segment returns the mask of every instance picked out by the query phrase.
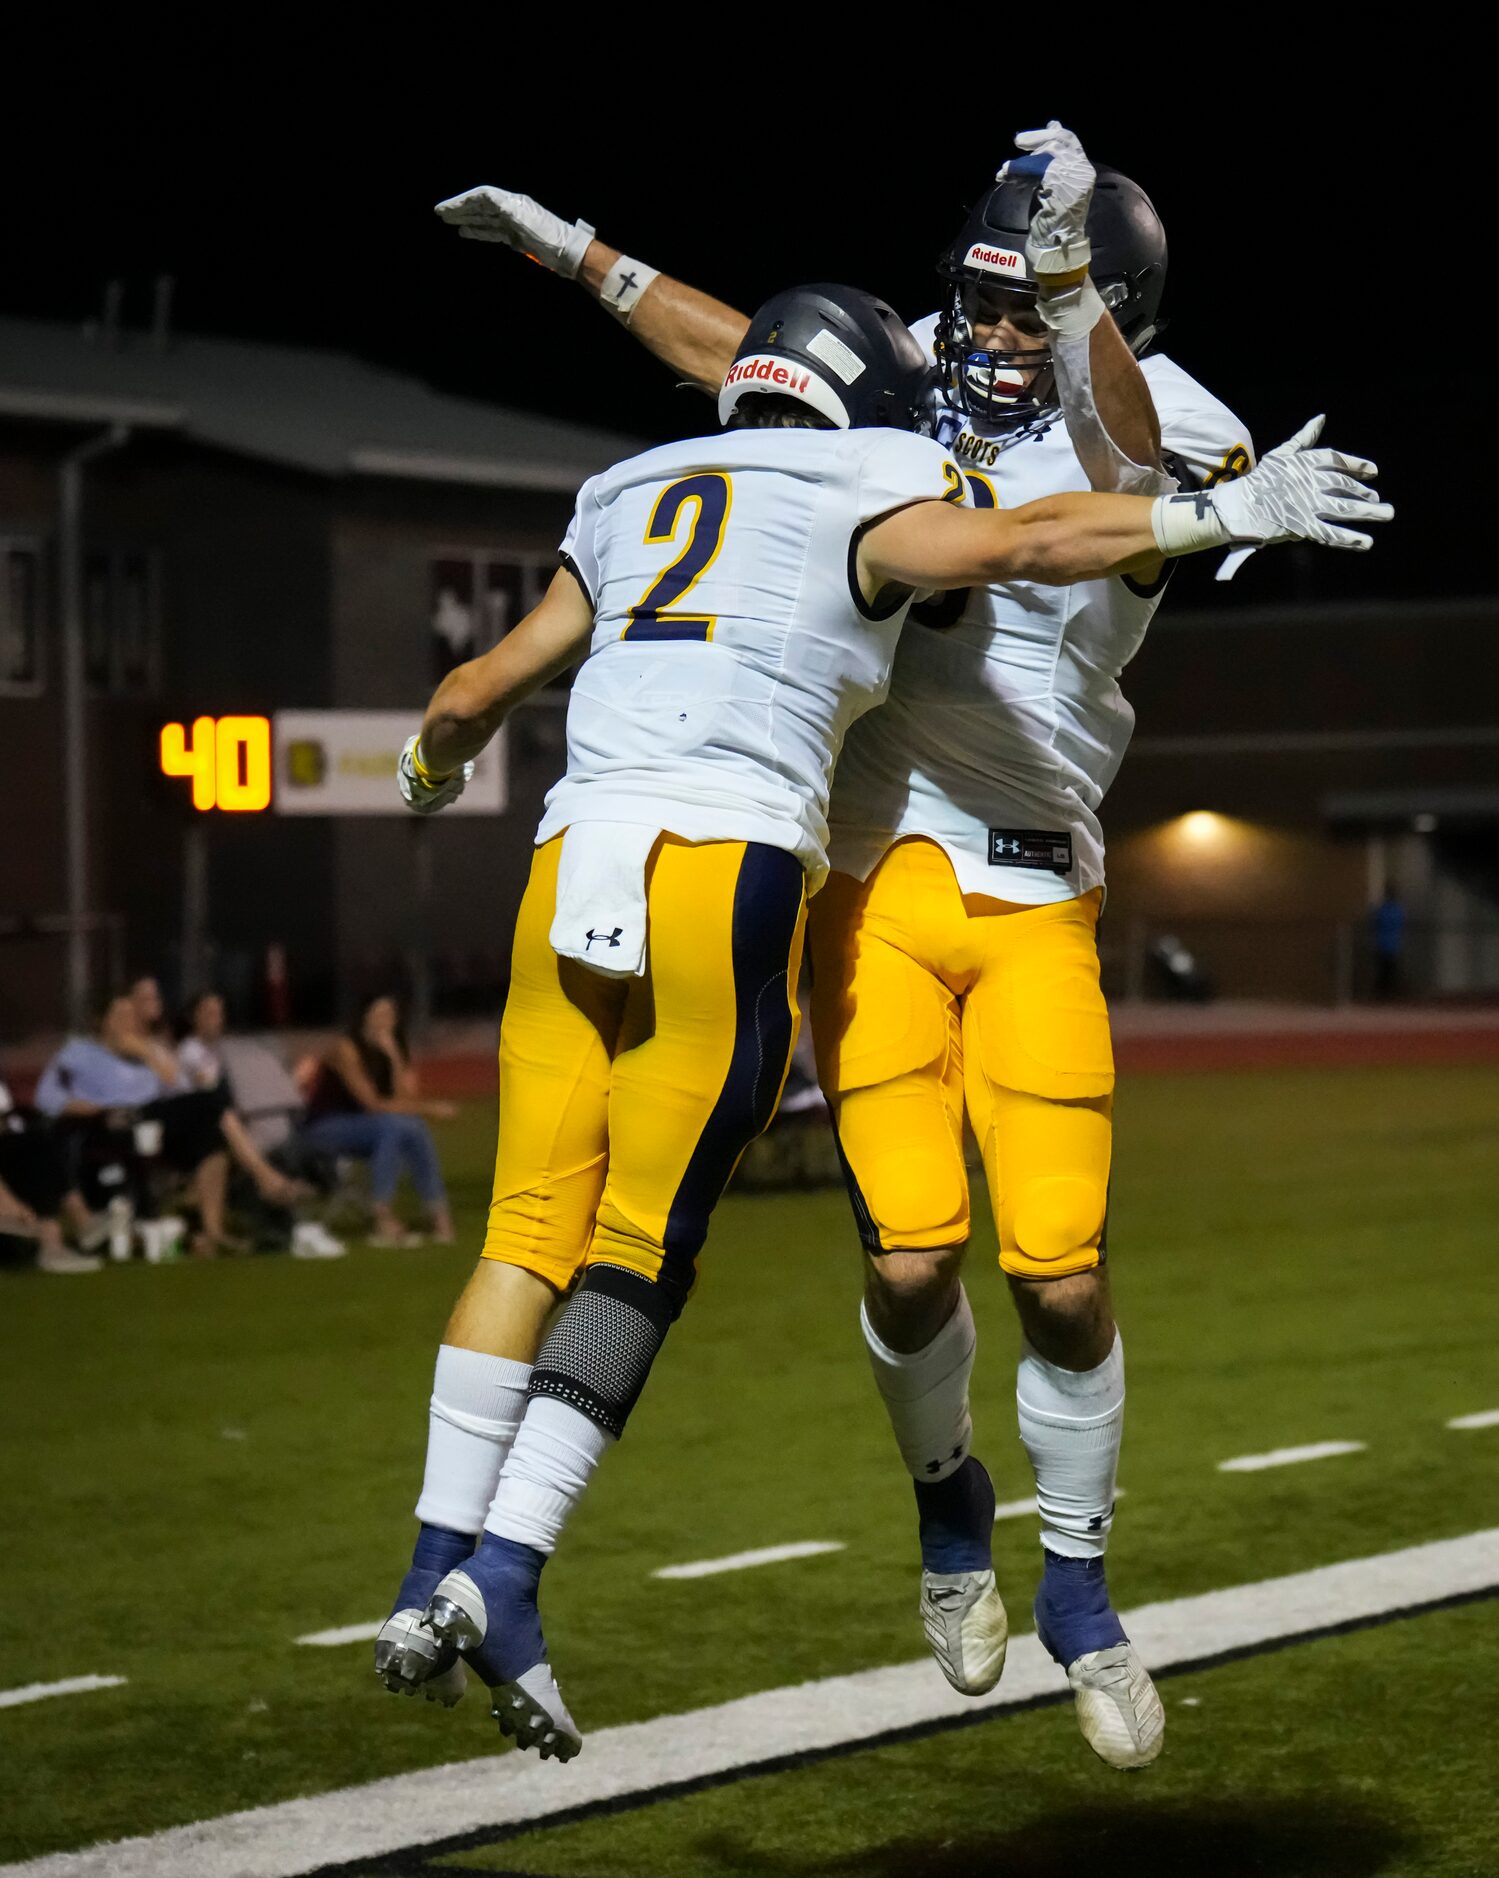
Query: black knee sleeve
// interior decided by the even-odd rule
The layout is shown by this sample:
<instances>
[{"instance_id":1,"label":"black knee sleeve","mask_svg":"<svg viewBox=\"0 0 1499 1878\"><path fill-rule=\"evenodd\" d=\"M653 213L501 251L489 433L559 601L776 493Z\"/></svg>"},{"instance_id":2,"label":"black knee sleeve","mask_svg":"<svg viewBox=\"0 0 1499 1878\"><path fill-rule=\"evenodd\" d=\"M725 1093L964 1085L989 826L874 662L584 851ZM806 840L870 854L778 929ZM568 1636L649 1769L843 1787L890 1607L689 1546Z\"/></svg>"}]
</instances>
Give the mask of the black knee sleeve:
<instances>
[{"instance_id":1,"label":"black knee sleeve","mask_svg":"<svg viewBox=\"0 0 1499 1878\"><path fill-rule=\"evenodd\" d=\"M591 1267L549 1333L538 1356L529 1384L530 1395L561 1398L618 1439L640 1394L672 1322L680 1311L682 1299L674 1288L654 1283L623 1267L601 1264Z\"/></svg>"}]
</instances>

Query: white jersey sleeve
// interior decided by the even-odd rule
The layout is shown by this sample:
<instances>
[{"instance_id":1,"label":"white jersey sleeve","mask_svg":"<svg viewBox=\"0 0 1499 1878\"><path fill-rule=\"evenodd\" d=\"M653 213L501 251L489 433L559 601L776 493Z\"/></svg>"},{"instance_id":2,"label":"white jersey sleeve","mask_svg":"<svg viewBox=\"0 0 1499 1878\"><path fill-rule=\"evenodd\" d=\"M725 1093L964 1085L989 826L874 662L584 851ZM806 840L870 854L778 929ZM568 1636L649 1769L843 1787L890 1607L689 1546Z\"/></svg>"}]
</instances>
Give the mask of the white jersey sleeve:
<instances>
[{"instance_id":1,"label":"white jersey sleeve","mask_svg":"<svg viewBox=\"0 0 1499 1878\"><path fill-rule=\"evenodd\" d=\"M1149 354L1141 363L1160 419L1163 452L1190 473L1183 487L1210 486L1246 473L1256 461L1252 438L1245 423L1170 358Z\"/></svg>"},{"instance_id":2,"label":"white jersey sleeve","mask_svg":"<svg viewBox=\"0 0 1499 1878\"><path fill-rule=\"evenodd\" d=\"M591 604L596 606L599 589L599 570L595 530L598 513L596 494L600 478L592 477L580 489L572 516L559 549L559 558L580 582Z\"/></svg>"},{"instance_id":3,"label":"white jersey sleeve","mask_svg":"<svg viewBox=\"0 0 1499 1878\"><path fill-rule=\"evenodd\" d=\"M894 431L870 432L873 441L863 458L856 497L858 525L867 526L898 509L926 500L964 501L964 478L950 455L925 437Z\"/></svg>"}]
</instances>

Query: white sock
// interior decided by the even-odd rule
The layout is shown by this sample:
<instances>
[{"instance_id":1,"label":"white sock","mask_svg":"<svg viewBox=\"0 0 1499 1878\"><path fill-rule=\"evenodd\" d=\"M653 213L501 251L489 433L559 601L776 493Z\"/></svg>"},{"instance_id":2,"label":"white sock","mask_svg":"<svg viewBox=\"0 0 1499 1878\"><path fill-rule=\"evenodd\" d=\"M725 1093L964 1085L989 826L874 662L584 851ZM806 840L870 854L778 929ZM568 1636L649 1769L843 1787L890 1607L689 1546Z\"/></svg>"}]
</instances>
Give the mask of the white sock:
<instances>
[{"instance_id":1,"label":"white sock","mask_svg":"<svg viewBox=\"0 0 1499 1878\"><path fill-rule=\"evenodd\" d=\"M531 1398L522 1424L506 1460L483 1527L488 1532L529 1545L549 1556L554 1550L564 1524L586 1488L599 1461L616 1439L571 1405L549 1395Z\"/></svg>"},{"instance_id":2,"label":"white sock","mask_svg":"<svg viewBox=\"0 0 1499 1878\"><path fill-rule=\"evenodd\" d=\"M1125 1395L1122 1342L1117 1335L1105 1362L1090 1371L1073 1372L1048 1363L1026 1342L1017 1375L1017 1410L1021 1437L1035 1474L1043 1546L1058 1555L1083 1558L1103 1555L1111 1527Z\"/></svg>"},{"instance_id":3,"label":"white sock","mask_svg":"<svg viewBox=\"0 0 1499 1878\"><path fill-rule=\"evenodd\" d=\"M415 1510L418 1520L464 1534L477 1534L482 1528L502 1467L526 1410L531 1365L444 1344L439 1348L429 1409L429 1435L423 1488Z\"/></svg>"},{"instance_id":4,"label":"white sock","mask_svg":"<svg viewBox=\"0 0 1499 1878\"><path fill-rule=\"evenodd\" d=\"M945 1325L923 1349L907 1354L891 1351L872 1329L866 1306L861 1302L860 1320L876 1384L882 1396L903 1460L915 1480L937 1482L954 1472L966 1457L973 1437L967 1389L976 1349L976 1331L966 1293L960 1285L957 1304Z\"/></svg>"}]
</instances>

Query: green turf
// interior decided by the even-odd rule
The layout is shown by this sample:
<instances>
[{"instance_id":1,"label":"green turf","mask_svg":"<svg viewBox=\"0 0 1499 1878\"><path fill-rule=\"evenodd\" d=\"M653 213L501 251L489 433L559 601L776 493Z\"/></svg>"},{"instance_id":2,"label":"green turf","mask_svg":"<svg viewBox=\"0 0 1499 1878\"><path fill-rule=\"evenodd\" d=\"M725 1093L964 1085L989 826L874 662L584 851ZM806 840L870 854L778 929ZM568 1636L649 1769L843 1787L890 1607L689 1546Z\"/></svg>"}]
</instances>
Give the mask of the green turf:
<instances>
[{"instance_id":1,"label":"green turf","mask_svg":"<svg viewBox=\"0 0 1499 1878\"><path fill-rule=\"evenodd\" d=\"M293 1649L296 1633L377 1618L388 1605L409 1544L433 1345L468 1255L361 1250L339 1264L271 1260L109 1271L85 1283L19 1275L2 1285L7 1355L0 1378L6 1578L1 1687L95 1672L127 1675L128 1687L0 1712L0 1855L11 1857L141 1831L480 1752L498 1745L478 1701L450 1714L383 1694L360 1647ZM1132 1394L1111 1576L1122 1603L1189 1593L1492 1525L1499 1500L1499 1432L1448 1433L1448 1416L1496 1406L1493 1220L1499 1212L1499 1070L1470 1069L1135 1077L1121 1094L1111 1242ZM621 1447L610 1457L547 1579L554 1664L585 1730L918 1654L909 1491L873 1401L853 1313L858 1271L842 1196L731 1198L719 1214L702 1284ZM1499 1677L1491 1607L1409 1629L1457 1641L1411 1658L1416 1687L1387 1693L1424 1731L1374 1779L1379 1817L1422 1818L1425 1851L1472 1803L1448 1734L1473 1725L1453 1685L1468 1673ZM1002 1499L1029 1490L1012 1423L1013 1328L982 1225L969 1286L983 1337L974 1415ZM781 1540L844 1540L847 1552L711 1580L654 1582L653 1567ZM478 1108L444 1134L461 1223L474 1228L485 1200L490 1121ZM1218 1475L1224 1456L1326 1437L1365 1440L1368 1452L1278 1473ZM1037 1554L1028 1520L999 1526L996 1565L1017 1617L1025 1611ZM1255 1742L1278 1738L1271 1721L1229 1722L1214 1764L1251 1808ZM1313 1665L1378 1645L1352 1639L1221 1672L1211 1678L1322 1675ZM1315 1756L1272 1783L1291 1813L1337 1782ZM1177 1779L1187 1815L1208 1781L1181 1726L1160 1788ZM1119 1809L1118 1789L1085 1761L1066 1775L1076 1808ZM1006 1724L913 1755L992 1754ZM1357 1703L1333 1703L1345 1742L1381 1729ZM1071 1720L1052 1714L1012 1724L1065 1742ZM856 1779L852 1762L805 1777L829 1793ZM830 1822L829 1857L865 1843ZM689 1806L735 1807L728 1793Z\"/></svg>"},{"instance_id":2,"label":"green turf","mask_svg":"<svg viewBox=\"0 0 1499 1878\"><path fill-rule=\"evenodd\" d=\"M1499 1867L1499 1820L1491 1796L1493 1742L1499 1739L1499 1694L1494 1681L1493 1604L1436 1614L1163 1682L1169 1749L1146 1776L1109 1775L1083 1750L1068 1709L1052 1707L691 1796L577 1826L543 1830L433 1861L433 1875L461 1870L523 1872L538 1878L766 1878L981 1878L985 1874L1061 1878L1092 1870L1118 1878L1230 1878L1247 1873L1319 1878L1471 1873L1490 1878Z\"/></svg>"}]
</instances>

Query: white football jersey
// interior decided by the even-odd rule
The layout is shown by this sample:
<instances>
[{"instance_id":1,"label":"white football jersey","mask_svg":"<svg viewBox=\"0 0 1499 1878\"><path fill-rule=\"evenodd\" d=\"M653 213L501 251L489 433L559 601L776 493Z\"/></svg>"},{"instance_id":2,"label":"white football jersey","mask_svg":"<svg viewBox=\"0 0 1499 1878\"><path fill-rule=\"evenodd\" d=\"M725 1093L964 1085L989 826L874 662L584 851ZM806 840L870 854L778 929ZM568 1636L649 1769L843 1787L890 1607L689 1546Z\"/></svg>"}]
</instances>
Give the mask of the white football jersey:
<instances>
[{"instance_id":1,"label":"white football jersey","mask_svg":"<svg viewBox=\"0 0 1499 1878\"><path fill-rule=\"evenodd\" d=\"M1117 576L1061 588L1019 582L940 597L916 610L898 648L888 701L851 732L840 762L830 814L832 866L864 879L893 840L918 834L936 839L950 855L961 890L1029 905L1076 897L1104 881L1104 847L1097 811L1129 743L1135 718L1118 680L1142 641L1166 582L1145 588ZM972 423L937 403L933 430L964 470L973 503L1006 507L1089 486L1061 419L1025 435ZM1140 362L1158 411L1165 455L1182 461L1199 484L1242 473L1254 462L1249 434L1237 418L1168 358L1150 355ZM911 329L930 351L935 316Z\"/></svg>"},{"instance_id":2,"label":"white football jersey","mask_svg":"<svg viewBox=\"0 0 1499 1878\"><path fill-rule=\"evenodd\" d=\"M850 724L883 698L909 598L882 611L866 608L854 583L854 540L861 527L912 502L947 498L962 479L950 456L928 438L887 430L820 431L738 430L665 446L622 463L584 484L561 551L596 608L590 650L573 683L567 718L568 771L548 796L538 843L583 819L647 824L693 840L750 840L794 851L817 886L827 871L827 802L833 767Z\"/></svg>"}]
</instances>

